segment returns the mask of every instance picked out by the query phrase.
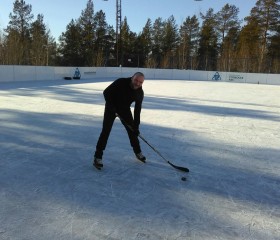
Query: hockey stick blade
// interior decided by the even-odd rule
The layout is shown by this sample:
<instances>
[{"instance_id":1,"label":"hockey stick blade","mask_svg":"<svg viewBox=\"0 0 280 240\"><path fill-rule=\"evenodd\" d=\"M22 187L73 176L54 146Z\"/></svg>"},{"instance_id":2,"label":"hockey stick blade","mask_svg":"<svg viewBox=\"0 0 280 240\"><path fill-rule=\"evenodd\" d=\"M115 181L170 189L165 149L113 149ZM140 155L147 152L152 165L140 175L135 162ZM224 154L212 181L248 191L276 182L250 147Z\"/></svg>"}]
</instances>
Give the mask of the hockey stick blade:
<instances>
[{"instance_id":1,"label":"hockey stick blade","mask_svg":"<svg viewBox=\"0 0 280 240\"><path fill-rule=\"evenodd\" d=\"M142 136L139 134L138 136L155 152L164 160L173 167L178 170L185 172L189 172L189 169L185 167L177 166L172 163L168 160L156 149Z\"/></svg>"},{"instance_id":2,"label":"hockey stick blade","mask_svg":"<svg viewBox=\"0 0 280 240\"><path fill-rule=\"evenodd\" d=\"M166 162L169 164L176 169L177 169L184 172L189 172L189 169L185 167L177 166L173 164L169 161Z\"/></svg>"}]
</instances>

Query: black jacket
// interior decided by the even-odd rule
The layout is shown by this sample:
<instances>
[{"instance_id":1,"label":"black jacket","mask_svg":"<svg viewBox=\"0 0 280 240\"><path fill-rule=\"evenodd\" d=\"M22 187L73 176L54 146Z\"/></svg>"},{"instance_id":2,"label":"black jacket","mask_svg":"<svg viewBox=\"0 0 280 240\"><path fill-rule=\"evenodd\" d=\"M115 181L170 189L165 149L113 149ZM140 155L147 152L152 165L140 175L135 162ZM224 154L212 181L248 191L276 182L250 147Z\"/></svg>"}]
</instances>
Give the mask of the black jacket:
<instances>
[{"instance_id":1,"label":"black jacket","mask_svg":"<svg viewBox=\"0 0 280 240\"><path fill-rule=\"evenodd\" d=\"M144 93L142 87L135 90L130 86L131 82L131 77L128 78L120 78L116 80L105 89L103 93L106 103L106 105L111 107L115 109L115 111L119 113L121 116L121 113L126 111L130 111L130 107L133 102L135 102L134 111L134 125L137 129L140 123L140 114L142 106L142 102L144 97Z\"/></svg>"}]
</instances>

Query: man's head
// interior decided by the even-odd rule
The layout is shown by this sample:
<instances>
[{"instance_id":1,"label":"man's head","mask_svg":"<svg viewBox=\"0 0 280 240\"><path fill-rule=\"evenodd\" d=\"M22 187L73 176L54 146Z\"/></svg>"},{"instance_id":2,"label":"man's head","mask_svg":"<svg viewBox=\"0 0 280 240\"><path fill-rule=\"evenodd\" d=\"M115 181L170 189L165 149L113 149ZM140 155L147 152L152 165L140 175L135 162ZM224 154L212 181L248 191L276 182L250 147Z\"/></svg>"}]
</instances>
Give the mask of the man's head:
<instances>
[{"instance_id":1,"label":"man's head","mask_svg":"<svg viewBox=\"0 0 280 240\"><path fill-rule=\"evenodd\" d=\"M131 87L135 90L141 87L142 87L142 85L144 81L144 74L140 72L136 72L132 77L131 79L132 79L131 83Z\"/></svg>"}]
</instances>

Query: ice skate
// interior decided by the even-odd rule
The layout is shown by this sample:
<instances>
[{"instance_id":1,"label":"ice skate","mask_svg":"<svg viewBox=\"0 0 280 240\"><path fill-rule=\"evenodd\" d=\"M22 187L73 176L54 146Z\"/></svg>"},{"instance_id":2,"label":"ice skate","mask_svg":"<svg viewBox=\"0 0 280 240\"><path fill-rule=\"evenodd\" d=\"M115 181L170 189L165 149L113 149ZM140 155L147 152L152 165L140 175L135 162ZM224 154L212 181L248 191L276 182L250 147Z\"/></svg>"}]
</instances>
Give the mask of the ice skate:
<instances>
[{"instance_id":1,"label":"ice skate","mask_svg":"<svg viewBox=\"0 0 280 240\"><path fill-rule=\"evenodd\" d=\"M103 168L103 164L102 159L95 157L94 156L93 165L93 166L97 168L99 170L101 170Z\"/></svg>"},{"instance_id":2,"label":"ice skate","mask_svg":"<svg viewBox=\"0 0 280 240\"><path fill-rule=\"evenodd\" d=\"M145 163L146 162L146 158L142 153L142 152L135 154L137 159Z\"/></svg>"}]
</instances>

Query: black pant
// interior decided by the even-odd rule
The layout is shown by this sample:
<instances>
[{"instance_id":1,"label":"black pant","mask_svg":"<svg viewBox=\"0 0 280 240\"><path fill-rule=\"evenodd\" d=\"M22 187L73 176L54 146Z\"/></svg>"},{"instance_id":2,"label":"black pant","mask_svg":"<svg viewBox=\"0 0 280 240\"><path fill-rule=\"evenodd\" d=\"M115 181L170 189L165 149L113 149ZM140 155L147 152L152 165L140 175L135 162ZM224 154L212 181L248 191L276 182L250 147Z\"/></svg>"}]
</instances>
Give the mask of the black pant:
<instances>
[{"instance_id":1,"label":"black pant","mask_svg":"<svg viewBox=\"0 0 280 240\"><path fill-rule=\"evenodd\" d=\"M107 143L113 124L116 117L115 112L113 109L106 105L105 107L104 114L103 125L102 130L97 143L96 148L95 157L100 158L102 158L103 154L104 149L105 150ZM135 154L140 153L141 151L140 144L137 135L133 132L123 123L128 134L129 140ZM130 109L122 109L124 110L119 110L118 113L122 118L125 122L131 126L133 126L133 117Z\"/></svg>"}]
</instances>

